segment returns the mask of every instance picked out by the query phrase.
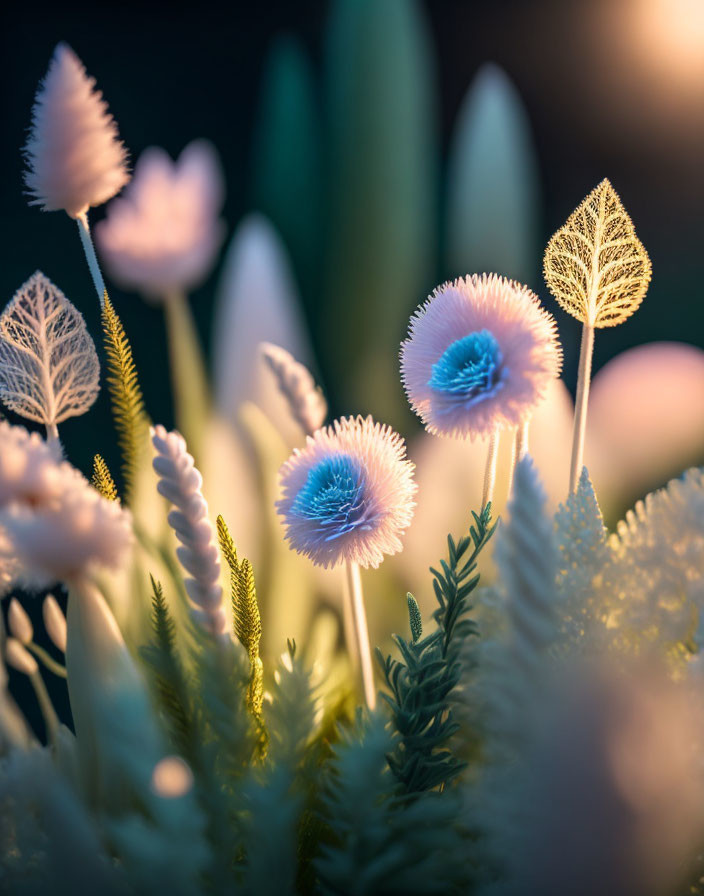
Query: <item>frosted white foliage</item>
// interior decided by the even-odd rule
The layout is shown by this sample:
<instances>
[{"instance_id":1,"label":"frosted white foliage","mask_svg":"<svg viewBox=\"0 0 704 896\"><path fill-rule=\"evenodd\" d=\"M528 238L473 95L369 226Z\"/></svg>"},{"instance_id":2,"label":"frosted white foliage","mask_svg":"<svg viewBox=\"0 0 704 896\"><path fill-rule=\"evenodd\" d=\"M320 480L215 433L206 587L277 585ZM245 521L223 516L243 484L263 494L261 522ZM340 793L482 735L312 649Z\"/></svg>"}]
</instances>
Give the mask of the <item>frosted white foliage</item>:
<instances>
[{"instance_id":1,"label":"frosted white foliage","mask_svg":"<svg viewBox=\"0 0 704 896\"><path fill-rule=\"evenodd\" d=\"M555 581L557 569L557 559L552 524L545 511L546 498L531 458L526 456L516 464L513 497L509 504L509 520L498 534L495 555L502 589L506 596L507 612L512 624L514 647L517 661L528 671L542 652L555 641L557 627Z\"/></svg>"},{"instance_id":2,"label":"frosted white foliage","mask_svg":"<svg viewBox=\"0 0 704 896\"><path fill-rule=\"evenodd\" d=\"M607 533L591 480L584 467L577 488L559 508L555 516L555 526L559 557L556 585L558 594L560 622L570 647L589 644L593 647L604 634L608 619L607 601L608 585L612 563L612 552L607 542Z\"/></svg>"},{"instance_id":3,"label":"frosted white foliage","mask_svg":"<svg viewBox=\"0 0 704 896\"><path fill-rule=\"evenodd\" d=\"M555 581L557 568L557 558L552 521L545 511L546 498L531 458L527 455L516 466L513 497L509 504L509 519L497 532L495 554L499 578L489 616L497 617L491 626L494 637L483 637L479 652L478 702L484 706L489 748L497 758L520 748L522 717L529 709L533 693L540 690L550 664L548 652L558 638L558 624Z\"/></svg>"},{"instance_id":4,"label":"frosted white foliage","mask_svg":"<svg viewBox=\"0 0 704 896\"><path fill-rule=\"evenodd\" d=\"M156 489L175 507L168 515L169 523L181 544L177 549L179 561L188 574L185 584L188 595L195 606L192 612L193 617L214 636L227 638L227 621L222 601L222 590L219 584L220 574L219 550L214 528L208 517L208 506L202 494L202 477L194 465L193 457L188 453L185 439L177 432L167 432L163 426L158 425L152 429L152 443L156 453L152 464L159 478Z\"/></svg>"},{"instance_id":5,"label":"frosted white foliage","mask_svg":"<svg viewBox=\"0 0 704 896\"><path fill-rule=\"evenodd\" d=\"M55 285L40 272L36 272L17 292L0 317L0 398L9 408L25 418L51 427L71 417L83 414L92 406L99 392L99 362L93 341L88 332L82 315Z\"/></svg>"},{"instance_id":6,"label":"frosted white foliage","mask_svg":"<svg viewBox=\"0 0 704 896\"><path fill-rule=\"evenodd\" d=\"M704 641L704 469L691 469L680 478L673 480L664 488L649 495L633 509L618 526L617 534L612 537L611 544L616 556L614 572L614 606L611 612L611 625L617 628L624 646L639 650L648 645L678 652L694 642L700 650Z\"/></svg>"},{"instance_id":7,"label":"frosted white foliage","mask_svg":"<svg viewBox=\"0 0 704 896\"><path fill-rule=\"evenodd\" d=\"M295 359L292 354L280 346L265 342L261 347L263 358L274 375L280 392L287 400L291 414L306 435L311 435L324 424L327 413L327 404L321 389L316 384L309 370Z\"/></svg>"},{"instance_id":8,"label":"frosted white foliage","mask_svg":"<svg viewBox=\"0 0 704 896\"><path fill-rule=\"evenodd\" d=\"M93 78L88 76L80 60L64 42L56 46L48 71L37 92L33 109L31 131L24 151L28 169L25 175L25 183L32 197L31 204L40 205L44 211L63 210L76 219L91 207L102 204L114 196L129 180L126 151L118 136L117 127Z\"/></svg>"}]
</instances>

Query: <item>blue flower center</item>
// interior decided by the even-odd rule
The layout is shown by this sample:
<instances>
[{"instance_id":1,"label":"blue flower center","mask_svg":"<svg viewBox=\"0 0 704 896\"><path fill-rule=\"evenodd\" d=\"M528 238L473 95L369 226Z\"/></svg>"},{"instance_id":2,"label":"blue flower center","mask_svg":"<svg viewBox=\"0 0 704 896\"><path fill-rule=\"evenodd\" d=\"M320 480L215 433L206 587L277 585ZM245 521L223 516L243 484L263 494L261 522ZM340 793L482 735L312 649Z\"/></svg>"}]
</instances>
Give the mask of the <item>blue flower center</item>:
<instances>
[{"instance_id":1,"label":"blue flower center","mask_svg":"<svg viewBox=\"0 0 704 896\"><path fill-rule=\"evenodd\" d=\"M357 529L370 529L374 518L370 511L368 498L366 494L366 478L359 462L348 454L336 454L319 461L309 472L305 483L298 493L291 507L291 514L317 523L319 531L325 541L331 541Z\"/></svg>"},{"instance_id":2,"label":"blue flower center","mask_svg":"<svg viewBox=\"0 0 704 896\"><path fill-rule=\"evenodd\" d=\"M502 386L502 357L497 340L488 330L482 330L467 335L452 343L433 366L428 384L431 388L468 407L496 393Z\"/></svg>"}]
</instances>

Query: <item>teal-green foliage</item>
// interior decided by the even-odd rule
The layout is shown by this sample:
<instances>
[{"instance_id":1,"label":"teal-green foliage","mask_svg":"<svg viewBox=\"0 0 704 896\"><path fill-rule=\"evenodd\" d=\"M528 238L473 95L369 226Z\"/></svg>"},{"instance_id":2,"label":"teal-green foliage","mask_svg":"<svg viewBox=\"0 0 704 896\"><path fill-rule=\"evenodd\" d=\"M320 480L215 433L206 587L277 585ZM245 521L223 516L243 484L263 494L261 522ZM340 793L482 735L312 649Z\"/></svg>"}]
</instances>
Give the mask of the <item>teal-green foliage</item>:
<instances>
[{"instance_id":1,"label":"teal-green foliage","mask_svg":"<svg viewBox=\"0 0 704 896\"><path fill-rule=\"evenodd\" d=\"M372 896L376 894L398 894L404 896L460 892L465 883L467 864L461 836L456 824L459 813L455 793L426 792L411 800L398 794L395 780L386 759L395 739L381 713L369 719L358 718L355 728L343 732L341 741L334 747L322 809L333 833L331 841L323 845L315 863L320 893L338 896Z\"/></svg>"},{"instance_id":2,"label":"teal-green foliage","mask_svg":"<svg viewBox=\"0 0 704 896\"><path fill-rule=\"evenodd\" d=\"M441 571L433 569L433 584L438 606L433 615L437 628L423 639L417 639L418 627L417 606L409 601L412 638L410 642L398 635L393 636L401 655L400 661L377 653L390 693L383 695L391 708L393 724L400 737L388 757L390 767L404 792L414 794L445 786L463 770L465 764L454 755L448 745L458 726L453 717L451 696L460 679L462 668L460 656L464 642L477 634L476 624L466 616L471 607L469 598L479 582L476 559L496 528L491 523L490 504L479 515L473 514L474 521L469 534L457 541L448 535L449 559L441 561Z\"/></svg>"}]
</instances>

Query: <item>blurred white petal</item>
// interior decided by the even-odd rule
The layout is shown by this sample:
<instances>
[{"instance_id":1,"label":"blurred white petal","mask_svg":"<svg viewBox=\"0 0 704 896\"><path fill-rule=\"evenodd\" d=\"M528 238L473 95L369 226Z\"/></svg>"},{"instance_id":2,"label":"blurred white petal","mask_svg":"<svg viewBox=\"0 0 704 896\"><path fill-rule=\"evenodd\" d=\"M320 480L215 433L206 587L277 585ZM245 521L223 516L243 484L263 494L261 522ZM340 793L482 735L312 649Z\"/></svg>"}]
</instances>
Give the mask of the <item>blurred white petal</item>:
<instances>
[{"instance_id":1,"label":"blurred white petal","mask_svg":"<svg viewBox=\"0 0 704 896\"><path fill-rule=\"evenodd\" d=\"M253 401L263 410L290 443L295 444L302 442L301 430L291 418L286 400L279 392L275 380L266 368L259 349L261 342L271 342L286 349L301 363L311 368L312 353L299 301L298 292L285 248L278 235L266 218L254 214L245 218L240 224L229 247L220 284L213 331L213 366L216 409L227 419L236 422L241 405L246 401Z\"/></svg>"}]
</instances>

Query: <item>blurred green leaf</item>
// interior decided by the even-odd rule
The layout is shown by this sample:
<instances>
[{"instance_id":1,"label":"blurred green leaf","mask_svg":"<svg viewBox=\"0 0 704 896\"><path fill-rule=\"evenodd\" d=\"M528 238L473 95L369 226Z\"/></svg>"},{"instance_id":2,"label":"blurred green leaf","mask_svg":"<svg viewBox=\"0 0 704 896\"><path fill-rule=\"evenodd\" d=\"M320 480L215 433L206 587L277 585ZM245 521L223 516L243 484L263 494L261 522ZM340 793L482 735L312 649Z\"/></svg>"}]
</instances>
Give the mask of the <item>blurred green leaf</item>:
<instances>
[{"instance_id":1,"label":"blurred green leaf","mask_svg":"<svg viewBox=\"0 0 704 896\"><path fill-rule=\"evenodd\" d=\"M444 272L451 277L472 273L493 272L536 286L539 239L539 180L530 126L520 97L504 71L491 63L482 67L470 87L461 105L451 141L447 187L446 242L444 257Z\"/></svg>"},{"instance_id":2,"label":"blurred green leaf","mask_svg":"<svg viewBox=\"0 0 704 896\"><path fill-rule=\"evenodd\" d=\"M329 369L344 383L344 399L359 411L371 411L391 421L404 406L398 372L397 352L409 315L432 284L436 226L436 160L434 75L426 26L417 3L406 0L338 0L333 5L326 50L330 190L329 246L325 311L320 320Z\"/></svg>"},{"instance_id":3,"label":"blurred green leaf","mask_svg":"<svg viewBox=\"0 0 704 896\"><path fill-rule=\"evenodd\" d=\"M319 288L320 272L319 255L321 234L322 158L320 112L311 63L305 50L297 39L283 35L273 43L265 63L253 144L252 204L254 208L268 217L281 235L290 253L306 305L311 308Z\"/></svg>"}]
</instances>

